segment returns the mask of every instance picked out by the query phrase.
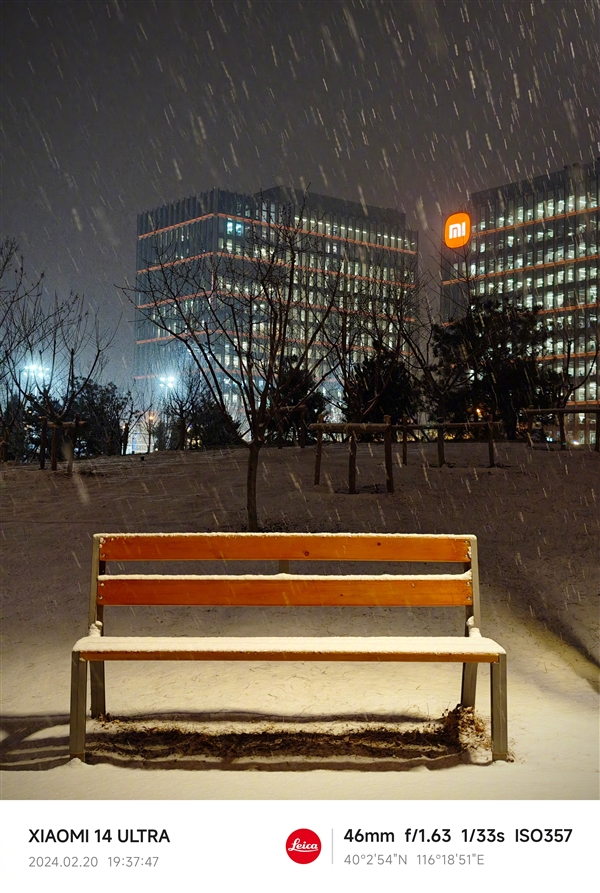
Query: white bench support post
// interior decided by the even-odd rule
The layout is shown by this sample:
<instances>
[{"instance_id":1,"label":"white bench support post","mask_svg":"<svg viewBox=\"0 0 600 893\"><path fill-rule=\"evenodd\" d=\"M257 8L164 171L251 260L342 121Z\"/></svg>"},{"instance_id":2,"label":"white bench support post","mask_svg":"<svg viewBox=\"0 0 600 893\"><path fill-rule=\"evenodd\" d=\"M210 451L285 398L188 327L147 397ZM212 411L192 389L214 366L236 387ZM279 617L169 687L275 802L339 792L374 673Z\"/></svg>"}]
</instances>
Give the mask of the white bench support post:
<instances>
[{"instance_id":1,"label":"white bench support post","mask_svg":"<svg viewBox=\"0 0 600 893\"><path fill-rule=\"evenodd\" d=\"M492 760L508 760L507 705L507 658L506 654L500 654L498 661L490 664L491 692L491 720L492 742Z\"/></svg>"},{"instance_id":2,"label":"white bench support post","mask_svg":"<svg viewBox=\"0 0 600 893\"><path fill-rule=\"evenodd\" d=\"M86 710L87 682L87 661L81 659L79 652L74 651L72 655L71 676L71 709L70 732L70 757L85 761Z\"/></svg>"}]
</instances>

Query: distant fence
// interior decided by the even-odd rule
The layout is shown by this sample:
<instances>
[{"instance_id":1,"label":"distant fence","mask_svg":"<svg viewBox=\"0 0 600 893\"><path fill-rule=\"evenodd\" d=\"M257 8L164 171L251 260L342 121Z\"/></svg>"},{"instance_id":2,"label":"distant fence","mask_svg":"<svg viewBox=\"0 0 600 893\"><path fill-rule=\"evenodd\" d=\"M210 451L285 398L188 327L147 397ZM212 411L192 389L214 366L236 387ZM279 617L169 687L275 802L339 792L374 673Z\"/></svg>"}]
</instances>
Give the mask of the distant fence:
<instances>
[{"instance_id":1,"label":"distant fence","mask_svg":"<svg viewBox=\"0 0 600 893\"><path fill-rule=\"evenodd\" d=\"M387 493L394 493L394 483L392 457L392 432L402 432L402 464L406 466L408 462L408 434L419 430L424 431L435 430L438 454L439 468L445 465L444 436L445 430L456 429L469 430L475 428L486 428L490 468L495 466L494 429L500 426L501 422L495 422L490 415L486 421L470 423L442 423L422 425L409 423L405 419L401 424L391 425L391 416L384 416L384 423L325 423L320 415L318 422L308 426L309 430L316 432L317 438L315 460L314 485L320 484L323 434L343 434L348 436L349 450L349 468L348 485L350 494L356 494L356 469L357 435L364 434L379 434L383 436L386 482Z\"/></svg>"}]
</instances>

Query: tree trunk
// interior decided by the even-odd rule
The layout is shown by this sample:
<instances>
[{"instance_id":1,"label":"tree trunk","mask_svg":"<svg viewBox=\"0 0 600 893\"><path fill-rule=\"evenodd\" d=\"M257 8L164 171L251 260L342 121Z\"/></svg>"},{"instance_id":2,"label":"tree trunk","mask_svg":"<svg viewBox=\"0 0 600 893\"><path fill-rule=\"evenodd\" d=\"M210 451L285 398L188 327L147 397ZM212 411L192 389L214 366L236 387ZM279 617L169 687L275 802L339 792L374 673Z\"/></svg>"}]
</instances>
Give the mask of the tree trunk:
<instances>
[{"instance_id":1,"label":"tree trunk","mask_svg":"<svg viewBox=\"0 0 600 893\"><path fill-rule=\"evenodd\" d=\"M384 447L385 459L386 481L386 488L388 493L393 493L394 491L392 455L392 442L391 419L389 415L384 416L384 421L386 425L386 429L384 433Z\"/></svg>"},{"instance_id":2,"label":"tree trunk","mask_svg":"<svg viewBox=\"0 0 600 893\"><path fill-rule=\"evenodd\" d=\"M488 438L489 464L489 467L495 467L494 437L494 416L490 413L487 420L488 424L487 432Z\"/></svg>"},{"instance_id":3,"label":"tree trunk","mask_svg":"<svg viewBox=\"0 0 600 893\"><path fill-rule=\"evenodd\" d=\"M57 423L53 429L51 444L51 471L57 471L58 444L61 430Z\"/></svg>"},{"instance_id":4,"label":"tree trunk","mask_svg":"<svg viewBox=\"0 0 600 893\"><path fill-rule=\"evenodd\" d=\"M47 417L42 417L41 422L40 454L40 471L45 469L46 454L47 444L47 424L48 422Z\"/></svg>"},{"instance_id":5,"label":"tree trunk","mask_svg":"<svg viewBox=\"0 0 600 893\"><path fill-rule=\"evenodd\" d=\"M443 423L438 420L437 431L438 464L440 468L445 465L444 442L444 427Z\"/></svg>"},{"instance_id":6,"label":"tree trunk","mask_svg":"<svg viewBox=\"0 0 600 893\"><path fill-rule=\"evenodd\" d=\"M567 449L567 443L565 427L565 413L559 413L558 415L560 438L560 447L561 451Z\"/></svg>"},{"instance_id":7,"label":"tree trunk","mask_svg":"<svg viewBox=\"0 0 600 893\"><path fill-rule=\"evenodd\" d=\"M349 439L349 494L356 494L356 466L357 440L354 431L351 431Z\"/></svg>"},{"instance_id":8,"label":"tree trunk","mask_svg":"<svg viewBox=\"0 0 600 893\"><path fill-rule=\"evenodd\" d=\"M252 441L249 448L247 472L247 504L248 528L250 532L258 532L257 503L257 479L258 461L261 444L256 441Z\"/></svg>"},{"instance_id":9,"label":"tree trunk","mask_svg":"<svg viewBox=\"0 0 600 893\"><path fill-rule=\"evenodd\" d=\"M317 441L315 459L314 485L319 485L320 481L320 476L322 452L322 446L323 432L321 428L317 432ZM324 416L320 415L319 417L319 422L322 422Z\"/></svg>"}]
</instances>

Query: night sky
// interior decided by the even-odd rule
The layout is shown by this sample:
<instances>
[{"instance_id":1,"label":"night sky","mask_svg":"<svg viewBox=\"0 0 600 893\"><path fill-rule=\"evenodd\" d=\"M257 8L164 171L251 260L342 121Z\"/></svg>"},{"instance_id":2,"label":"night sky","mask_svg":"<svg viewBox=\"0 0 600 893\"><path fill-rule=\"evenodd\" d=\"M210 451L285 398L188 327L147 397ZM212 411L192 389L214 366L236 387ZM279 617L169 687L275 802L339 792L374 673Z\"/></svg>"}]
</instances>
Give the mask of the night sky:
<instances>
[{"instance_id":1,"label":"night sky","mask_svg":"<svg viewBox=\"0 0 600 893\"><path fill-rule=\"evenodd\" d=\"M598 0L511 2L432 0L330 0L321 3L302 0L123 0L60 2L2 2L2 234L17 237L31 273L44 270L51 290L83 292L109 322L124 313L107 378L128 384L133 350L132 308L114 287L135 276L136 213L214 186L246 192L282 183L407 212L408 224L419 228L422 252L436 253L430 238L441 229L442 216L456 209L474 191L558 168L575 161L587 162L599 155L600 11Z\"/></svg>"}]
</instances>

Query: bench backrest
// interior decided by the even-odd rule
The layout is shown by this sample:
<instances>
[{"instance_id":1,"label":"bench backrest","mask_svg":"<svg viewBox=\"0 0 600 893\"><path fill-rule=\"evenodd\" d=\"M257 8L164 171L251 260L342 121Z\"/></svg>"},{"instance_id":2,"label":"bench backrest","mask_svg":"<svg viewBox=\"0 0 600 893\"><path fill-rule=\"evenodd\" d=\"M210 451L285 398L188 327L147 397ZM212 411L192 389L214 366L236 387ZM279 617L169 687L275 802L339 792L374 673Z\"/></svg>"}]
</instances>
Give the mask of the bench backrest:
<instances>
[{"instance_id":1,"label":"bench backrest","mask_svg":"<svg viewBox=\"0 0 600 893\"><path fill-rule=\"evenodd\" d=\"M94 535L92 576L89 623L103 619L103 606L145 605L182 606L196 605L293 606L463 606L479 627L479 592L476 537L467 535L389 534L228 533L116 534ZM216 561L279 561L279 574L107 574L107 564L115 562ZM290 572L290 561L366 562L398 562L399 573L374 575L322 574L296 574ZM401 574L401 564L409 562L461 565L461 573Z\"/></svg>"}]
</instances>

